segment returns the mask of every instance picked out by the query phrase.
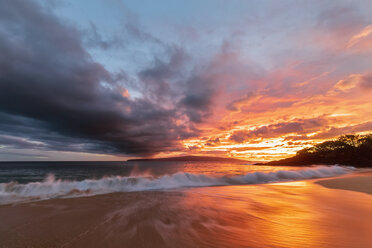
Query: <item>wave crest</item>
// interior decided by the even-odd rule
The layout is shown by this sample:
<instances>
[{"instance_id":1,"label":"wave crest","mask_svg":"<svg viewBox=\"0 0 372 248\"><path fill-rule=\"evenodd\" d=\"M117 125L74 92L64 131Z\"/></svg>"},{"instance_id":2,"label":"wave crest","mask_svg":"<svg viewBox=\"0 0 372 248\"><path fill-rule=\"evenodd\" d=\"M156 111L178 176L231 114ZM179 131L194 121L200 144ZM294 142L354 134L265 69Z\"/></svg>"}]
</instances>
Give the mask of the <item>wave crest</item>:
<instances>
[{"instance_id":1,"label":"wave crest","mask_svg":"<svg viewBox=\"0 0 372 248\"><path fill-rule=\"evenodd\" d=\"M214 177L201 174L179 173L157 177L150 177L136 176L126 177L118 176L104 177L100 179L89 179L78 181L57 180L53 175L48 175L43 182L34 182L26 184L19 184L15 182L5 183L0 183L0 204L6 204L23 201L47 199L58 197L64 197L85 196L118 192L124 192L171 189L190 187L221 186L228 185L260 184L267 183L288 181L319 178L335 176L345 174L350 172L353 168L347 167L336 166L320 166L298 170L281 170L273 172L256 172L238 176L230 177Z\"/></svg>"}]
</instances>

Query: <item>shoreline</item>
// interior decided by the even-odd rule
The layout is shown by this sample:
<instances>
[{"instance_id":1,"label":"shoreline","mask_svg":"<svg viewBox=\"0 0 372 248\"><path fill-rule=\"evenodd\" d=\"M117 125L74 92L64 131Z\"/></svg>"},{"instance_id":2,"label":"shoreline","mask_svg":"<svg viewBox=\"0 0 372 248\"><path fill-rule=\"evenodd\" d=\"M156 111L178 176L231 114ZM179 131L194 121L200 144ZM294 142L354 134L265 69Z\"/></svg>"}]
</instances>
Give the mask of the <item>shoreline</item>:
<instances>
[{"instance_id":1,"label":"shoreline","mask_svg":"<svg viewBox=\"0 0 372 248\"><path fill-rule=\"evenodd\" d=\"M357 192L364 193L372 195L372 171L367 171L365 172L361 172L344 176L342 177L338 177L327 179L321 179L314 182L314 183L330 189L345 190Z\"/></svg>"},{"instance_id":2,"label":"shoreline","mask_svg":"<svg viewBox=\"0 0 372 248\"><path fill-rule=\"evenodd\" d=\"M313 184L322 186L323 187L329 189L345 190L359 192L368 194L372 195L372 168L370 168L348 174L321 178L311 179L301 179L285 181L281 182L261 183L253 183L237 185L220 185L198 186L188 186L180 187L180 189L185 189L202 188L206 187L211 188L215 187L242 186L258 186L267 184L271 185L296 182L307 181ZM0 204L0 206L5 206L23 204L52 200L57 199L64 199L93 197L97 196L102 195L121 193L128 193L133 191L120 192L114 192L101 193L95 194L66 196L56 197L41 199L33 199L31 198L18 201L11 202L5 203ZM160 191L158 192L173 190L177 188L171 188L169 189L141 190L132 192L134 192Z\"/></svg>"},{"instance_id":3,"label":"shoreline","mask_svg":"<svg viewBox=\"0 0 372 248\"><path fill-rule=\"evenodd\" d=\"M323 248L344 247L372 247L371 233L372 205L371 195L330 189L320 186L316 180L298 180L305 183L243 185L193 188L182 191L161 191L119 192L88 197L60 198L24 203L0 206L0 247L18 248L25 247L67 247L71 248L130 247L214 247L250 247L254 248L267 247L319 247ZM335 178L315 179L319 182L341 180L353 180L372 176L372 172L362 172Z\"/></svg>"}]
</instances>

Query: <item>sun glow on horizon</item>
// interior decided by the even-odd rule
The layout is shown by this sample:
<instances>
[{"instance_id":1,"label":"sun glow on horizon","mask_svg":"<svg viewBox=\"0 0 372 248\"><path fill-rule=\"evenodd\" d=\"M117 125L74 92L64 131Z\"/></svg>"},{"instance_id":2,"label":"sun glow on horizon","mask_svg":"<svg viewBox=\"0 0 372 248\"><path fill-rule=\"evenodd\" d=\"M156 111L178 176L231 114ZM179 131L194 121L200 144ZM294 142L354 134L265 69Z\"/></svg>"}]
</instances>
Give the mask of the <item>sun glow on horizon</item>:
<instances>
[{"instance_id":1,"label":"sun glow on horizon","mask_svg":"<svg viewBox=\"0 0 372 248\"><path fill-rule=\"evenodd\" d=\"M74 159L118 160L143 157L165 157L183 155L201 155L239 158L257 161L264 161L289 157L305 147L346 134L359 134L372 131L372 18L370 1L361 1L351 4L344 0L330 2L262 1L228 1L222 5L206 1L182 1L163 5L156 2L92 0L88 7L84 1L74 1L65 6L34 0L5 1L2 7L7 14L1 16L0 29L1 68L0 99L0 160L61 160L66 152L74 154Z\"/></svg>"}]
</instances>

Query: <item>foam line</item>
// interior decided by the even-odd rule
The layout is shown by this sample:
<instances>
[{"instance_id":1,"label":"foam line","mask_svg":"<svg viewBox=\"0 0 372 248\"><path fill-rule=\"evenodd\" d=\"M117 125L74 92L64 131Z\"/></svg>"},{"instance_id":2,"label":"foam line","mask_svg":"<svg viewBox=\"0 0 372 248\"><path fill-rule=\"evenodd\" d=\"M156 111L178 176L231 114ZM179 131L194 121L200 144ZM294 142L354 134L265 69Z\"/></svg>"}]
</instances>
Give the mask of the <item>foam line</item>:
<instances>
[{"instance_id":1,"label":"foam line","mask_svg":"<svg viewBox=\"0 0 372 248\"><path fill-rule=\"evenodd\" d=\"M23 201L47 199L58 197L69 197L84 196L117 192L124 192L171 189L190 187L201 187L212 186L235 185L258 184L319 178L337 176L351 172L353 168L335 165L333 166L319 166L297 170L282 170L271 172L256 172L238 176L230 177L216 177L199 174L195 174L179 172L175 174L158 177L152 177L136 176L126 177L118 176L104 177L100 179L88 179L80 181L75 181L57 180L53 175L49 175L44 181L25 184L19 184L15 182L5 183L0 183L0 204L6 204Z\"/></svg>"}]
</instances>

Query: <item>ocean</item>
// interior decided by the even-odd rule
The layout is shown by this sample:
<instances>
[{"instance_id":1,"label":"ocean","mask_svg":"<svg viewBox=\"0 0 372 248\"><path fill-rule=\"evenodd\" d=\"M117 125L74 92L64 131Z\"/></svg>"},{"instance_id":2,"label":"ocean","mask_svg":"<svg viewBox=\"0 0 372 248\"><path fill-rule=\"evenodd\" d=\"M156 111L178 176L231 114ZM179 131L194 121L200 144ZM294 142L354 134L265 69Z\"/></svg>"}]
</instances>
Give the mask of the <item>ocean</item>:
<instances>
[{"instance_id":1,"label":"ocean","mask_svg":"<svg viewBox=\"0 0 372 248\"><path fill-rule=\"evenodd\" d=\"M192 187L202 187L236 185L261 184L328 177L340 175L352 172L354 168L337 166L288 167L284 166L267 166L247 164L240 162L187 162L179 161L175 162L167 161L131 161L127 162L0 162L0 204L64 197L70 197L87 196L117 192L145 191L154 190L174 190Z\"/></svg>"},{"instance_id":2,"label":"ocean","mask_svg":"<svg viewBox=\"0 0 372 248\"><path fill-rule=\"evenodd\" d=\"M368 248L372 247L372 199L371 195L352 191L329 189L313 182L319 178L334 177L357 177L366 173L358 173L359 169L341 166L286 167L282 166L259 166L241 163L201 162L41 162L26 163L16 162L10 163L2 162L0 166L0 247L56 247L83 248L120 247L183 248L206 247L211 248L242 247L261 248L270 247L279 248L318 247L323 248L348 247Z\"/></svg>"}]
</instances>

